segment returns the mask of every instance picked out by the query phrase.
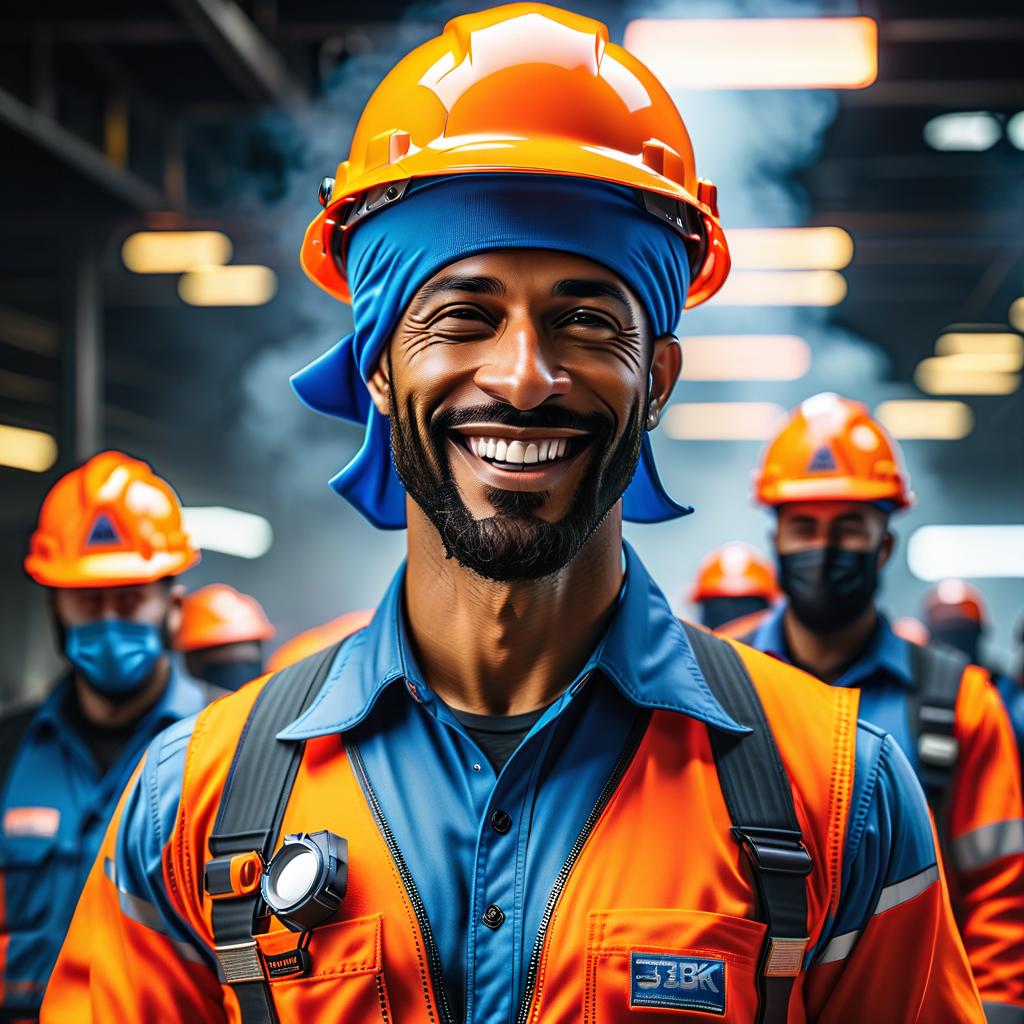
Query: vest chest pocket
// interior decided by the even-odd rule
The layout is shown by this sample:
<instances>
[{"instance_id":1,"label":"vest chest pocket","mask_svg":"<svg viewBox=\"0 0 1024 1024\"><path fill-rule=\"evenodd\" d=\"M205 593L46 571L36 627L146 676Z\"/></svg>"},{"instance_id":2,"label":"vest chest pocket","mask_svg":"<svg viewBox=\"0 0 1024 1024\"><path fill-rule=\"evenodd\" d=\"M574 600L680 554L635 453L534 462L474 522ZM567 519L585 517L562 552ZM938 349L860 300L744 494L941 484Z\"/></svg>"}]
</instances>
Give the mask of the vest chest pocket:
<instances>
[{"instance_id":1,"label":"vest chest pocket","mask_svg":"<svg viewBox=\"0 0 1024 1024\"><path fill-rule=\"evenodd\" d=\"M620 909L593 911L588 916L583 1024L610 1024L638 1020L748 1022L755 1018L757 1006L756 968L765 932L764 923L711 913L665 909Z\"/></svg>"},{"instance_id":2,"label":"vest chest pocket","mask_svg":"<svg viewBox=\"0 0 1024 1024\"><path fill-rule=\"evenodd\" d=\"M54 873L58 869L56 836L2 836L0 840L0 881L3 898L0 902L0 934L38 931L46 925L54 909L55 883Z\"/></svg>"},{"instance_id":3,"label":"vest chest pocket","mask_svg":"<svg viewBox=\"0 0 1024 1024\"><path fill-rule=\"evenodd\" d=\"M256 937L263 958L280 1024L307 1024L311 1021L391 1022L392 1017L382 970L382 917L378 914L325 925L314 929L308 947L310 969L308 975L287 974L300 937L298 933L284 930L275 930Z\"/></svg>"}]
</instances>

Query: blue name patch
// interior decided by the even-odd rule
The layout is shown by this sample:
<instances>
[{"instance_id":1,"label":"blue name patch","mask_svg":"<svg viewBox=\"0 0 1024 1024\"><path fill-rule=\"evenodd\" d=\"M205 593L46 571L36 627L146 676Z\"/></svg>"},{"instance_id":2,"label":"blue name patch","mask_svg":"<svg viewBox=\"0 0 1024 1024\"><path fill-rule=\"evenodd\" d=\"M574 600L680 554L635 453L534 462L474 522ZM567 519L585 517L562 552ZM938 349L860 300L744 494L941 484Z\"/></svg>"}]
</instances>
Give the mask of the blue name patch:
<instances>
[{"instance_id":1,"label":"blue name patch","mask_svg":"<svg viewBox=\"0 0 1024 1024\"><path fill-rule=\"evenodd\" d=\"M725 1015L726 965L724 960L710 958L652 954L632 952L630 959L631 978L630 985L630 1007L653 1007L699 1011Z\"/></svg>"}]
</instances>

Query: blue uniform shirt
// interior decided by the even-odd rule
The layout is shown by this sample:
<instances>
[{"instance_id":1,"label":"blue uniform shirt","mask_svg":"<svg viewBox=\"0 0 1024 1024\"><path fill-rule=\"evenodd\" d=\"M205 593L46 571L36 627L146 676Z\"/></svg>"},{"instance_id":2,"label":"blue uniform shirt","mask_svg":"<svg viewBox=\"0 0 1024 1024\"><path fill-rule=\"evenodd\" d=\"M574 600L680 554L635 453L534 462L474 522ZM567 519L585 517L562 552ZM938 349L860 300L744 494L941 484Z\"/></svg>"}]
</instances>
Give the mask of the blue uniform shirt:
<instances>
[{"instance_id":1,"label":"blue uniform shirt","mask_svg":"<svg viewBox=\"0 0 1024 1024\"><path fill-rule=\"evenodd\" d=\"M673 711L733 732L739 729L711 693L679 622L636 556L627 548L627 575L607 632L576 677L538 720L498 775L449 709L433 695L414 659L403 616L403 572L398 573L369 626L344 643L320 692L308 710L278 734L284 740L344 733L360 783L378 805L419 896L438 952L451 1019L469 1024L511 1024L515 1019L546 909L558 895L552 887L613 772L634 721L652 707ZM806 961L833 962L847 957L873 914L891 905L888 893L920 892L938 876L926 803L911 770L893 740L872 726L860 725L857 737L854 788L844 854L842 898L837 912ZM156 739L147 756L144 772L126 799L111 872L122 894L121 913L165 935L185 958L216 968L209 948L176 913L165 890L161 855L178 813L185 759L194 722L179 722Z\"/></svg>"},{"instance_id":2,"label":"blue uniform shirt","mask_svg":"<svg viewBox=\"0 0 1024 1024\"><path fill-rule=\"evenodd\" d=\"M100 845L108 822L136 764L153 737L170 724L198 712L209 701L210 688L173 669L167 687L157 704L147 713L109 771L101 776L91 753L67 720L62 708L73 682L67 676L36 711L18 747L0 802L0 968L3 978L1 1008L35 1015L77 902Z\"/></svg>"}]
</instances>

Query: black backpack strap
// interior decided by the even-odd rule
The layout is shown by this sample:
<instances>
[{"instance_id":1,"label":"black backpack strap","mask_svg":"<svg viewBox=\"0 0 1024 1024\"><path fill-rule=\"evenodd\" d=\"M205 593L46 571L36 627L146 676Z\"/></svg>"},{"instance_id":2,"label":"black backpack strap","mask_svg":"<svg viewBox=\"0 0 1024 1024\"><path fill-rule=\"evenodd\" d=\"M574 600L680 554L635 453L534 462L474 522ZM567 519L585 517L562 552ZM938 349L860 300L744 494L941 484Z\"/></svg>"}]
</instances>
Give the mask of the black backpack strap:
<instances>
[{"instance_id":1,"label":"black backpack strap","mask_svg":"<svg viewBox=\"0 0 1024 1024\"><path fill-rule=\"evenodd\" d=\"M24 737L38 710L38 704L7 713L0 720L0 800L2 800L10 773Z\"/></svg>"},{"instance_id":2,"label":"black backpack strap","mask_svg":"<svg viewBox=\"0 0 1024 1024\"><path fill-rule=\"evenodd\" d=\"M959 756L959 745L955 735L955 710L963 674L970 661L965 656L952 648L911 644L911 669L914 686L910 718L911 728L915 738L919 767L919 778L937 821Z\"/></svg>"},{"instance_id":3,"label":"black backpack strap","mask_svg":"<svg viewBox=\"0 0 1024 1024\"><path fill-rule=\"evenodd\" d=\"M238 999L243 1024L273 1024L277 1019L253 932L261 901L258 886L242 893L234 891L231 862L243 855L258 854L265 863L273 852L304 749L304 743L278 740L275 735L299 716L319 693L340 646L340 642L275 674L265 684L252 709L238 741L209 842L212 859L206 862L204 881L207 894L213 900L212 921L215 952L225 981L231 985Z\"/></svg>"},{"instance_id":4,"label":"black backpack strap","mask_svg":"<svg viewBox=\"0 0 1024 1024\"><path fill-rule=\"evenodd\" d=\"M709 688L727 713L739 723L749 726L753 732L737 735L708 727L719 781L733 825L732 831L749 862L767 931L758 967L759 1009L755 1024L786 1024L791 990L801 970L808 942L806 878L814 866L803 842L788 778L755 687L735 650L725 641L685 623L685 630Z\"/></svg>"}]
</instances>

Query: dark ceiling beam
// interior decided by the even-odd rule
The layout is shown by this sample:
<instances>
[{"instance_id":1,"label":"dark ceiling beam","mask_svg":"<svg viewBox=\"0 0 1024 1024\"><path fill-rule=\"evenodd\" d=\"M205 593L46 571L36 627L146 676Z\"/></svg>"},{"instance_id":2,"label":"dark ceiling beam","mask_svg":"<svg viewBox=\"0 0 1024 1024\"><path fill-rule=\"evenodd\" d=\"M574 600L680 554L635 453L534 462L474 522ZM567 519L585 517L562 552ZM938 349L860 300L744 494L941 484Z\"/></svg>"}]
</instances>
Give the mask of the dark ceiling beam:
<instances>
[{"instance_id":1,"label":"dark ceiling beam","mask_svg":"<svg viewBox=\"0 0 1024 1024\"><path fill-rule=\"evenodd\" d=\"M972 80L951 80L935 79L929 80L879 81L864 89L843 90L839 99L843 106L928 107L948 110L1003 109L1018 109L1024 105L1024 77Z\"/></svg>"},{"instance_id":2,"label":"dark ceiling beam","mask_svg":"<svg viewBox=\"0 0 1024 1024\"><path fill-rule=\"evenodd\" d=\"M256 101L283 104L305 98L305 91L292 76L282 56L261 33L243 10L232 0L171 0L172 5L204 44L230 80L249 98Z\"/></svg>"},{"instance_id":3,"label":"dark ceiling beam","mask_svg":"<svg viewBox=\"0 0 1024 1024\"><path fill-rule=\"evenodd\" d=\"M85 176L110 194L132 207L141 210L153 210L168 209L171 205L166 196L135 174L112 165L101 151L45 114L41 114L15 96L0 88L0 123L5 124Z\"/></svg>"},{"instance_id":4,"label":"dark ceiling beam","mask_svg":"<svg viewBox=\"0 0 1024 1024\"><path fill-rule=\"evenodd\" d=\"M911 43L1000 41L1024 40L1024 18L988 18L982 16L975 18L951 19L880 19L878 24L879 40L881 44L896 43Z\"/></svg>"}]
</instances>

